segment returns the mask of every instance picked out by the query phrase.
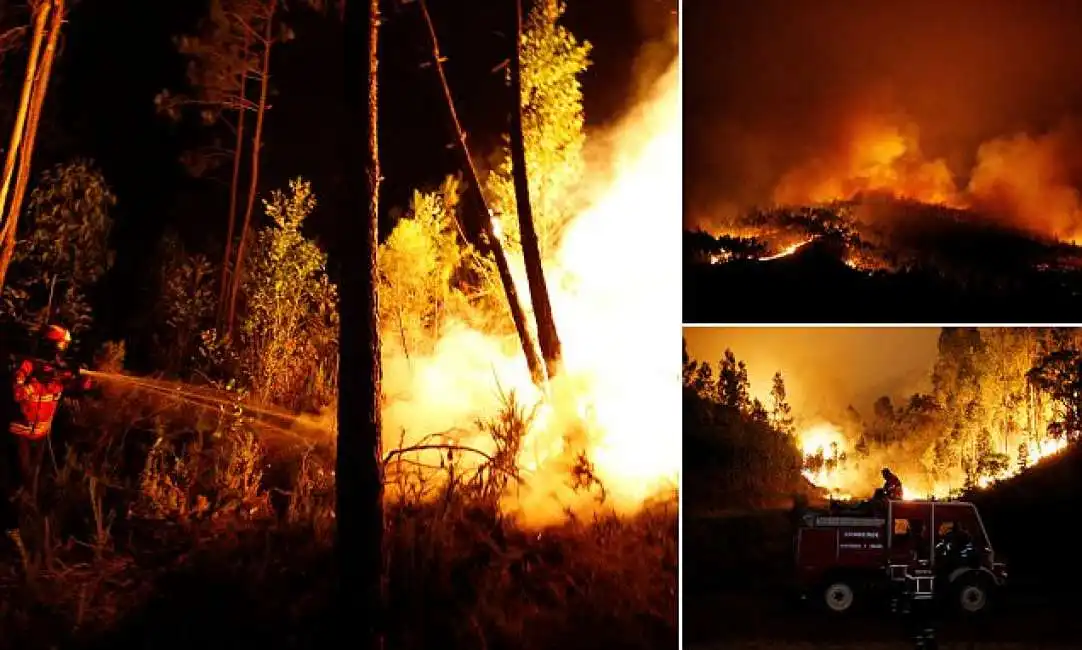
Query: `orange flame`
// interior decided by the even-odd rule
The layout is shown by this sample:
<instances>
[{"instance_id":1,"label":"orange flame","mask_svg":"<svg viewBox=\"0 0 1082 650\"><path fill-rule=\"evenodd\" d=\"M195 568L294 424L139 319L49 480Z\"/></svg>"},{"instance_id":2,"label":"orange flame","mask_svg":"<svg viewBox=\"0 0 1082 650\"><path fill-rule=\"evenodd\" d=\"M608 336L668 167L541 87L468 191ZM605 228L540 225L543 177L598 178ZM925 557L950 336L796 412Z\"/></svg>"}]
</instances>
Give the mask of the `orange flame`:
<instances>
[{"instance_id":1,"label":"orange flame","mask_svg":"<svg viewBox=\"0 0 1082 650\"><path fill-rule=\"evenodd\" d=\"M783 249L779 252L772 255L761 257L758 259L761 261L769 261L791 256L813 240L813 238L808 238L801 241L791 244Z\"/></svg>"},{"instance_id":2,"label":"orange flame","mask_svg":"<svg viewBox=\"0 0 1082 650\"><path fill-rule=\"evenodd\" d=\"M947 498L964 483L959 471L949 477L933 478L913 450L874 450L865 458L855 456L850 440L840 428L827 422L820 422L798 431L797 440L805 459L818 455L828 456L834 448L847 459L833 468L822 468L815 471L805 470L804 475L816 486L827 490L838 498L846 498L850 495L856 495L860 498L869 498L881 483L879 470L888 465L903 483L903 498L907 500L926 498ZM1025 441L1028 467L1063 451L1067 446L1067 440L1047 438L1042 441ZM991 487L996 481L1008 479L1020 472L1018 451L1008 455L1010 462L1003 471L995 474L987 473L977 477L976 486L981 489Z\"/></svg>"},{"instance_id":3,"label":"orange flame","mask_svg":"<svg viewBox=\"0 0 1082 650\"><path fill-rule=\"evenodd\" d=\"M964 209L975 208L993 217L1038 234L1076 243L1082 238L1082 199L1065 174L1069 137L1066 130L1055 131L1036 137L1023 133L993 139L982 144L976 152L976 165L969 172L969 184L960 188L956 175L943 158L929 159L921 152L918 131L913 125L902 129L892 119L862 118L855 122L841 150L814 159L791 170L784 175L773 191L773 202L783 205L810 204L852 199L863 193L880 193L900 198Z\"/></svg>"},{"instance_id":4,"label":"orange flame","mask_svg":"<svg viewBox=\"0 0 1082 650\"><path fill-rule=\"evenodd\" d=\"M495 451L492 437L476 430L475 420L495 416L500 408L498 393L513 391L526 410L535 414L516 461L523 480L504 496L502 505L527 523L542 525L563 517L567 509L588 512L598 508L597 494L572 490L570 483L577 452L584 451L605 491L604 508L631 513L653 497L673 495L679 480L680 368L676 351L680 341L671 319L680 309L680 234L676 228L659 237L658 222L680 211L681 173L679 166L681 144L678 67L675 62L656 84L653 93L602 141L615 173L609 178L594 170L584 184L591 195L588 205L566 229L561 247L544 261L552 308L563 349L563 368L543 395L530 380L516 337L498 336L461 322L445 328L431 355L408 357L384 351L385 445L391 448L415 444L427 435L451 429L457 443L488 453ZM507 252L524 307L530 305L522 258ZM410 454L416 462L440 466L442 452L429 450ZM466 468L478 459L462 458Z\"/></svg>"}]
</instances>

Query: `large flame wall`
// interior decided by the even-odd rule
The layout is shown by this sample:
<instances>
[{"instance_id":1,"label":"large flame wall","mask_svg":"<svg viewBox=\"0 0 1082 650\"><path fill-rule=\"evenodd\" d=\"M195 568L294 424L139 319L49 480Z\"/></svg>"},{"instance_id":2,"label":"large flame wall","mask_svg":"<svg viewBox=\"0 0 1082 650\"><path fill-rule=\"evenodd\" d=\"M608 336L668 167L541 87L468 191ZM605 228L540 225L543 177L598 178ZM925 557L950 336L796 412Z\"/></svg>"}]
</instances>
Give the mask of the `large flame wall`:
<instances>
[{"instance_id":1,"label":"large flame wall","mask_svg":"<svg viewBox=\"0 0 1082 650\"><path fill-rule=\"evenodd\" d=\"M679 472L680 401L679 330L673 326L674 315L680 313L680 229L663 227L680 211L681 143L678 65L673 63L639 105L615 128L591 139L591 160L605 160L584 181L589 204L570 225L560 249L545 264L553 308L564 351L564 371L553 383L550 398L543 399L531 382L516 339L495 336L463 326L449 328L431 356L406 358L385 354L385 447L415 444L425 436L455 428L458 441L491 452L492 441L475 430L474 419L493 416L500 408L498 391L514 391L527 408L536 408L536 418L518 462L525 483L506 497L506 507L539 524L562 516L565 508L593 509L598 495L575 492L568 487L573 458L568 455L565 439L585 448L606 493L605 506L624 512L638 509L646 499L676 488ZM529 304L521 260L512 259L523 302ZM439 465L439 451L417 454L419 461Z\"/></svg>"}]
</instances>

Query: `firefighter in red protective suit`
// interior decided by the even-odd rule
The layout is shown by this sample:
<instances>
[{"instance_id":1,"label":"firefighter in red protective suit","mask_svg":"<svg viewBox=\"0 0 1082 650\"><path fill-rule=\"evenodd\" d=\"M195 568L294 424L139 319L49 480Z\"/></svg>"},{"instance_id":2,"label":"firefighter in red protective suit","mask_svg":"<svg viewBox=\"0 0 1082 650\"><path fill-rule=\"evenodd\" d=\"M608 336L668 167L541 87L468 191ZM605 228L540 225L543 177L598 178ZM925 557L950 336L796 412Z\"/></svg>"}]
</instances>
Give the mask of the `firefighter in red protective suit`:
<instances>
[{"instance_id":1,"label":"firefighter in red protective suit","mask_svg":"<svg viewBox=\"0 0 1082 650\"><path fill-rule=\"evenodd\" d=\"M60 401L65 394L83 392L91 388L90 379L81 375L81 370L70 368L62 357L71 342L70 332L61 327L51 324L42 331L42 343L55 354L53 359L27 358L17 361L11 379L7 432L0 432L0 437L4 438L2 460L4 464L0 481L3 485L3 527L10 534L18 529L18 511L15 502L21 489L30 490L36 467L40 464L44 448L44 442L50 431Z\"/></svg>"}]
</instances>

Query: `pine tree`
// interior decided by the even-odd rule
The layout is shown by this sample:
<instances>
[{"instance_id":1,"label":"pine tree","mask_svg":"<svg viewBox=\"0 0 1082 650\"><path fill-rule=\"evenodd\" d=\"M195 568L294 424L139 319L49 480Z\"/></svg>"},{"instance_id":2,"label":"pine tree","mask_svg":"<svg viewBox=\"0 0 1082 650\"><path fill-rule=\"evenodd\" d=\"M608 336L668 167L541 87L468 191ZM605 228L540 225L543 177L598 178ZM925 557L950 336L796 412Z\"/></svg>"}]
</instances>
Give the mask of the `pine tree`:
<instances>
[{"instance_id":1,"label":"pine tree","mask_svg":"<svg viewBox=\"0 0 1082 650\"><path fill-rule=\"evenodd\" d=\"M751 411L750 388L746 366L743 361L737 361L734 354L730 349L726 349L723 357L719 364L717 386L718 400L721 404L738 409L743 412L747 413Z\"/></svg>"},{"instance_id":2,"label":"pine tree","mask_svg":"<svg viewBox=\"0 0 1082 650\"><path fill-rule=\"evenodd\" d=\"M787 393L782 375L779 371L774 374L771 393L771 424L781 432L787 435L792 435L795 433L793 425L792 409L787 400Z\"/></svg>"}]
</instances>

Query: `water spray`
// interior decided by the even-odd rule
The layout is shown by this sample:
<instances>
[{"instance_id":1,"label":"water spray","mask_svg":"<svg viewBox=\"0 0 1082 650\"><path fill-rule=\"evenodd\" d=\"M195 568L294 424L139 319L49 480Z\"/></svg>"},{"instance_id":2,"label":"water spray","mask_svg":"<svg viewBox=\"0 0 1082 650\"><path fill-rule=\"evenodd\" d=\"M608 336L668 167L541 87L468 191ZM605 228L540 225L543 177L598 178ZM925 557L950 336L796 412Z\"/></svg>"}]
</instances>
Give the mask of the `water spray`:
<instances>
[{"instance_id":1,"label":"water spray","mask_svg":"<svg viewBox=\"0 0 1082 650\"><path fill-rule=\"evenodd\" d=\"M213 411L234 410L243 413L253 414L261 417L255 418L260 426L284 435L311 443L312 438L265 419L270 418L287 421L290 426L299 426L318 433L322 436L329 436L329 432L324 428L304 421L296 414L281 408L251 404L232 397L223 397L220 390L208 387L194 387L181 382L146 378L105 371L83 370L82 374L102 382L110 382L122 384L160 396L179 400L195 407Z\"/></svg>"}]
</instances>

